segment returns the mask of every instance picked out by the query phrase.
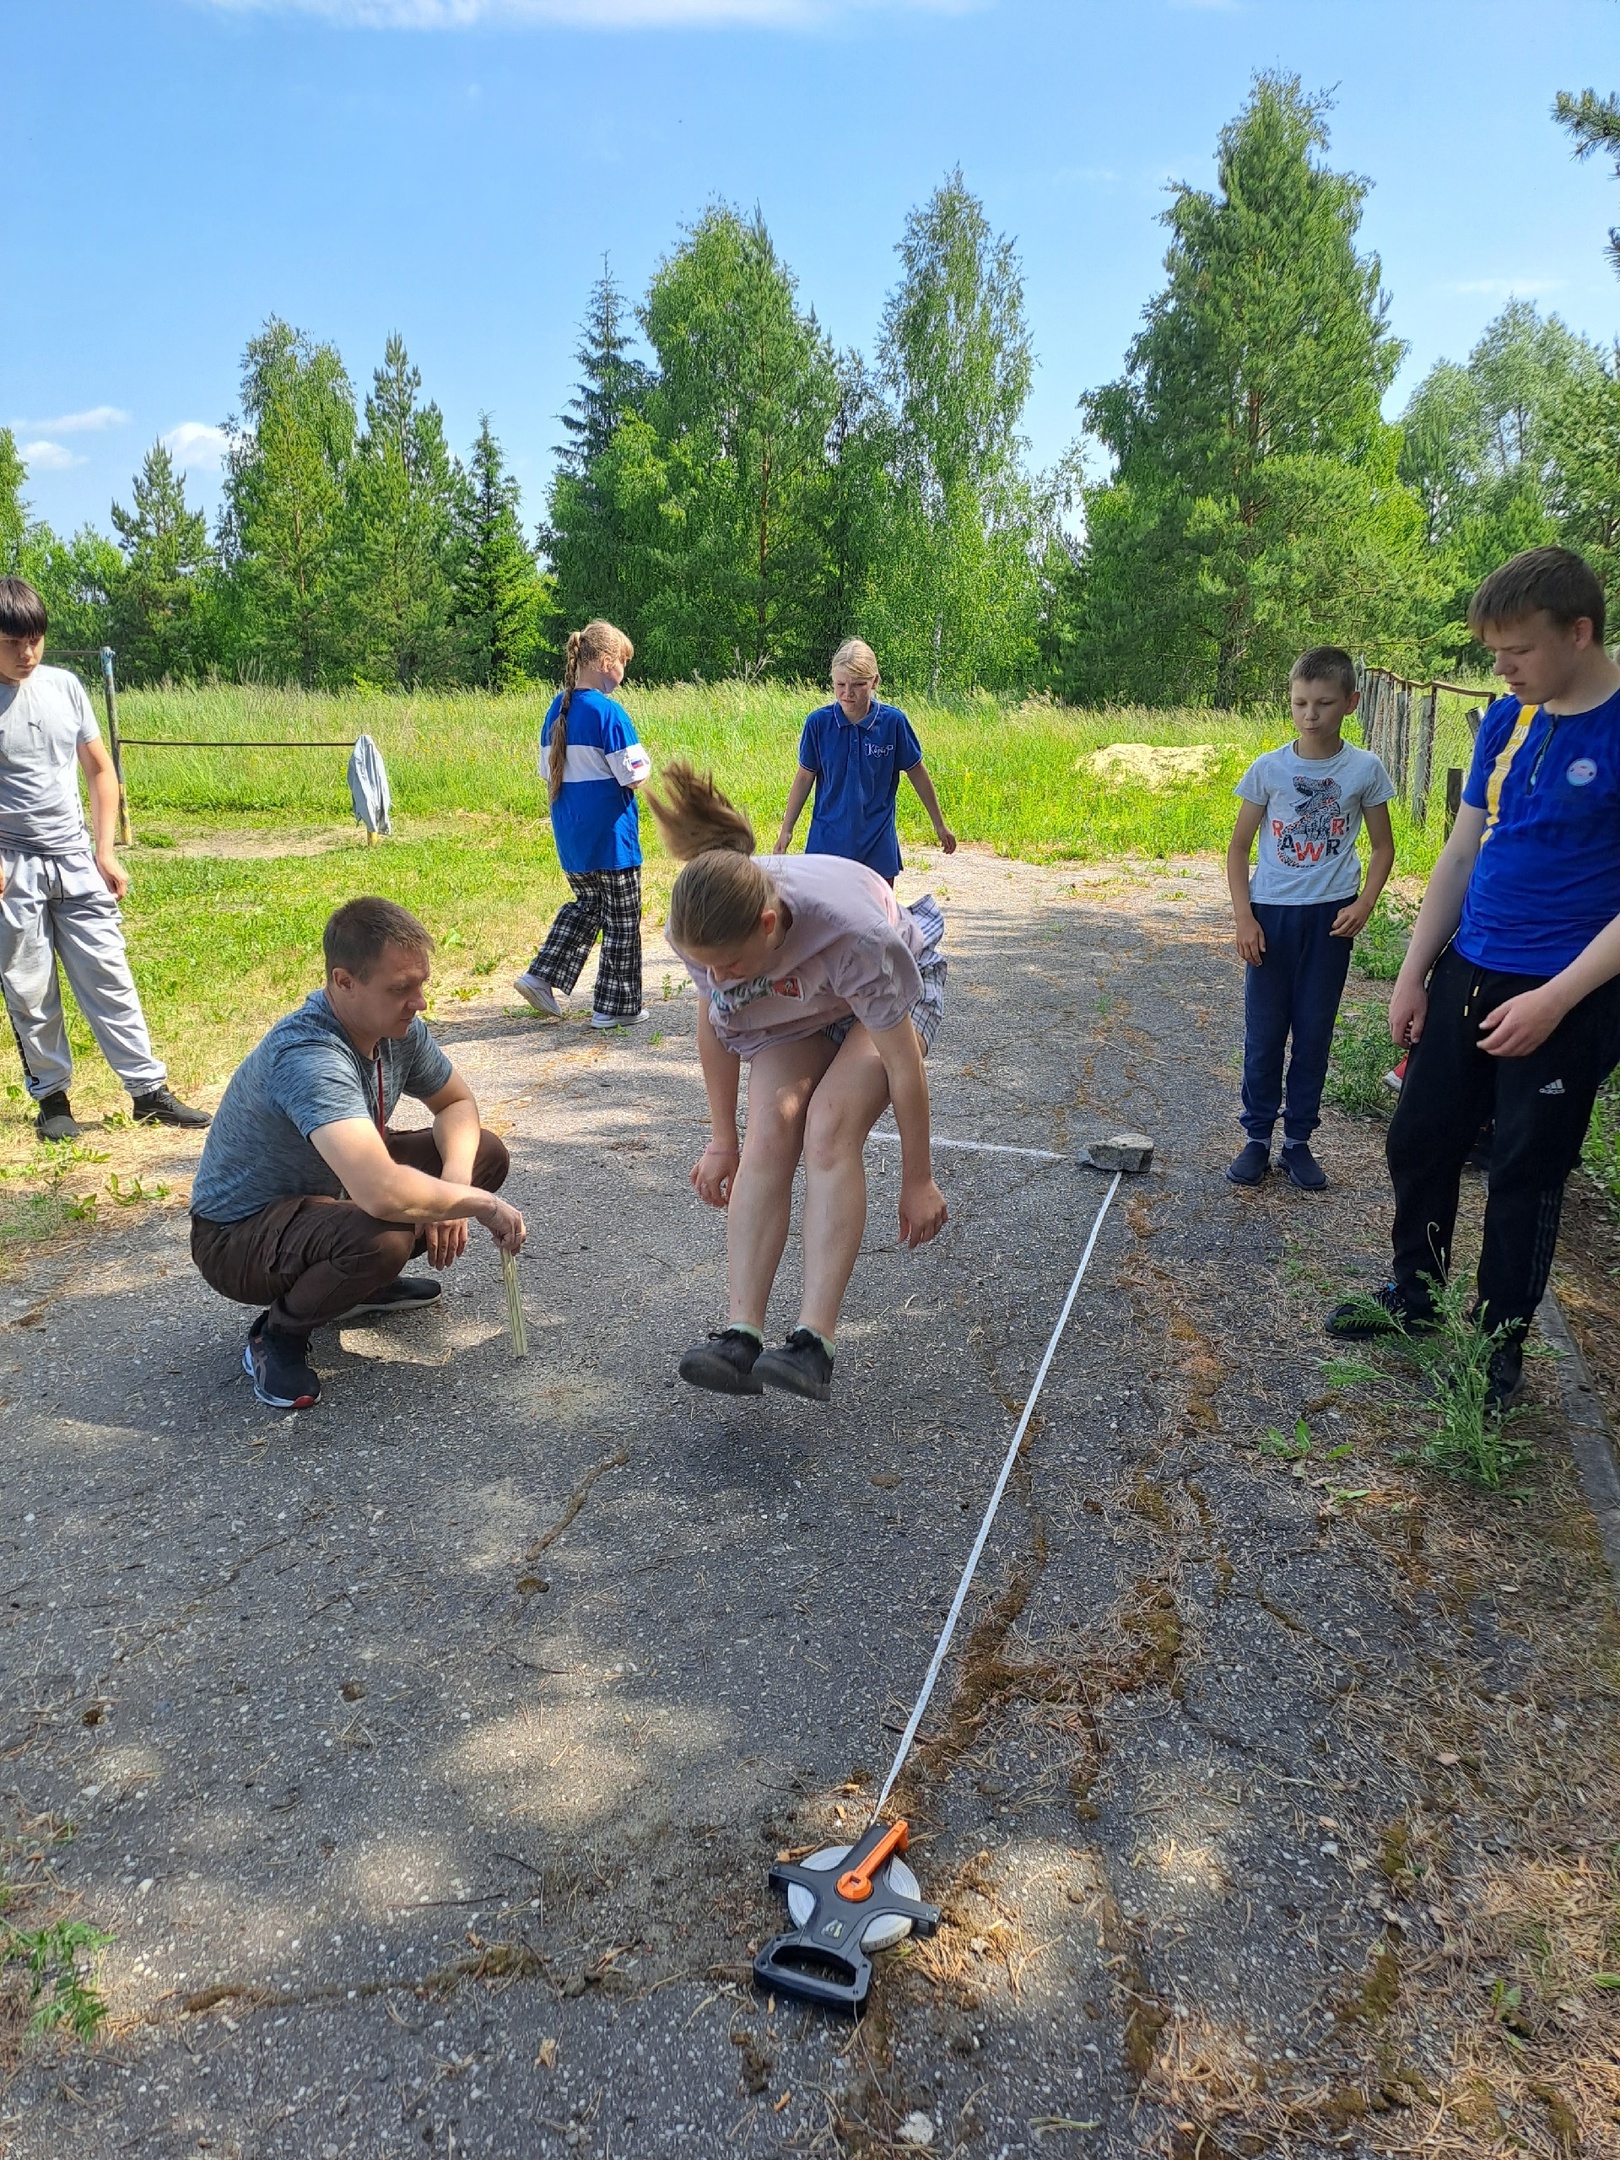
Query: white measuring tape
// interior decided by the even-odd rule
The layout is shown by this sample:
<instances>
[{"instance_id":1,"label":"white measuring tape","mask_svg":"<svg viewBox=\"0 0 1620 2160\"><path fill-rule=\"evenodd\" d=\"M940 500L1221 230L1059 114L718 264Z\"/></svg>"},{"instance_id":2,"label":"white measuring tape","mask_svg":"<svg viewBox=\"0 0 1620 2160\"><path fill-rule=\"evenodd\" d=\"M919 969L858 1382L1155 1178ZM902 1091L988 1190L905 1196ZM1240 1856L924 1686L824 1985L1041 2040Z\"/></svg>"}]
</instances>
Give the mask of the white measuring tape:
<instances>
[{"instance_id":1,"label":"white measuring tape","mask_svg":"<svg viewBox=\"0 0 1620 2160\"><path fill-rule=\"evenodd\" d=\"M1047 1345L960 1580L920 1694L900 1740L898 1750L871 1814L876 1822L912 1748L948 1651L968 1592L975 1575L1041 1389L1059 1345L1106 1216L1124 1174L1116 1170L1098 1210L1077 1269Z\"/></svg>"}]
</instances>

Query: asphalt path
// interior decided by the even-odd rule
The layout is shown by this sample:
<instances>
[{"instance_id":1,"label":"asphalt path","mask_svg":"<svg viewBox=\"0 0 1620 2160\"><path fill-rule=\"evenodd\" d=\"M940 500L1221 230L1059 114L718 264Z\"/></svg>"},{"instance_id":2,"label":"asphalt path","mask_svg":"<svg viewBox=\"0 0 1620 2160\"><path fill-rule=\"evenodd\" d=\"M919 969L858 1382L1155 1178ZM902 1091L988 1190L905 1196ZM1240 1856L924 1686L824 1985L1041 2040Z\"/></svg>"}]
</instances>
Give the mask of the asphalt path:
<instances>
[{"instance_id":1,"label":"asphalt path","mask_svg":"<svg viewBox=\"0 0 1620 2160\"><path fill-rule=\"evenodd\" d=\"M750 1952L784 1917L765 1875L775 1855L854 1837L888 1762L1106 1181L1066 1159L941 1149L949 1227L920 1254L897 1247L898 1147L873 1139L868 1234L849 1295L831 1404L700 1397L674 1378L680 1349L723 1319L723 1225L686 1187L704 1132L692 991L667 955L649 955L649 1024L604 1037L490 1000L442 1008L436 1031L513 1149L530 1357L511 1357L499 1263L479 1233L433 1312L316 1338L323 1402L302 1417L262 1411L239 1369L244 1320L190 1270L179 1205L61 1252L0 1292L0 1390L6 1399L0 1781L20 1819L75 1826L54 1864L75 1912L112 1932L99 1967L113 2017L94 2054L32 2050L0 2103L0 2137L21 2160L208 2151L280 2160L438 2153L620 2157L906 2152L1056 2155L1177 2150L1176 2069L1212 2052L1287 2077L1379 1952L1389 1889L1370 1897L1354 1831L1400 1806L1403 1770L1351 1701L1439 1654L1439 1633L1397 1600L1374 1542L1324 1517L1322 1492L1235 1447L1321 1385L1288 1294L1288 1260L1333 1204L1228 1188L1241 997L1215 871L1037 869L966 853L907 871L901 893L944 889L951 980L929 1078L939 1135L1063 1156L1123 1125L1157 1137L1153 1172L1124 1188L1106 1224L902 1791L924 1893L947 1907L940 1936L879 1960L872 2015L857 2029L749 1987ZM1446 1654L1509 1685L1516 1644L1485 1619ZM1335 1257L1377 1266L1359 1217ZM791 1247L771 1318L795 1319Z\"/></svg>"}]
</instances>

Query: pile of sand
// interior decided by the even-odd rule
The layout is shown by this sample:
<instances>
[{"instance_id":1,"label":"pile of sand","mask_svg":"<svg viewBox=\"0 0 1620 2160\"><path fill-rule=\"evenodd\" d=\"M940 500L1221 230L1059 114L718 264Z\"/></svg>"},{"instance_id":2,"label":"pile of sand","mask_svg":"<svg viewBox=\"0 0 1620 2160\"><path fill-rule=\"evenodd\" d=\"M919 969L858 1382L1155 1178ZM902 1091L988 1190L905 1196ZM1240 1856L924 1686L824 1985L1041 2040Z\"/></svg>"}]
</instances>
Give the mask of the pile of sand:
<instances>
[{"instance_id":1,"label":"pile of sand","mask_svg":"<svg viewBox=\"0 0 1620 2160\"><path fill-rule=\"evenodd\" d=\"M1105 778L1118 778L1151 788L1160 788L1184 779L1201 779L1220 761L1221 747L1213 744L1157 745L1124 742L1109 745L1091 754L1086 762L1093 771Z\"/></svg>"}]
</instances>

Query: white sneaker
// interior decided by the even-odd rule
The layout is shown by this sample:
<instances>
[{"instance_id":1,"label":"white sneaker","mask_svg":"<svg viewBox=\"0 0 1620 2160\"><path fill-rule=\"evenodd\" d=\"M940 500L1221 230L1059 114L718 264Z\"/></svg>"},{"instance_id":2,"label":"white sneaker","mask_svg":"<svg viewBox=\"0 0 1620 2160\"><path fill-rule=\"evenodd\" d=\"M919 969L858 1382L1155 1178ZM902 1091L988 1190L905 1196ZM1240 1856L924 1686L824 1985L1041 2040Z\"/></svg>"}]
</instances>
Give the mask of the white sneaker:
<instances>
[{"instance_id":1,"label":"white sneaker","mask_svg":"<svg viewBox=\"0 0 1620 2160\"><path fill-rule=\"evenodd\" d=\"M514 983L515 990L533 1009L547 1017L561 1019L566 1016L551 984L530 970L519 976Z\"/></svg>"},{"instance_id":2,"label":"white sneaker","mask_svg":"<svg viewBox=\"0 0 1620 2160\"><path fill-rule=\"evenodd\" d=\"M636 1015L615 1015L593 1012L590 1023L593 1028L604 1030L610 1030L635 1024L648 1018L648 1010L644 1006Z\"/></svg>"}]
</instances>

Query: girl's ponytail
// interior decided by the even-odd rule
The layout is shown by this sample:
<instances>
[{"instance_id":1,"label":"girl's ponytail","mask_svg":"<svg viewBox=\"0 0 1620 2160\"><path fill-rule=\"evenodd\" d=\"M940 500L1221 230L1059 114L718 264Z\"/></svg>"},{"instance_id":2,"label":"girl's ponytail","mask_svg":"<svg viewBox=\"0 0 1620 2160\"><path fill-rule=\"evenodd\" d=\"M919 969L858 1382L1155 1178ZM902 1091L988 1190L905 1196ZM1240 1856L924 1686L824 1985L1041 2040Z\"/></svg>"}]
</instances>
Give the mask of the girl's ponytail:
<instances>
[{"instance_id":1,"label":"girl's ponytail","mask_svg":"<svg viewBox=\"0 0 1620 2160\"><path fill-rule=\"evenodd\" d=\"M663 772L664 797L649 789L648 800L668 851L683 865L672 890L667 933L677 949L698 953L723 951L752 937L764 910L779 904L775 884L753 857L756 836L749 818L716 787L712 774L698 775L687 761L675 760Z\"/></svg>"},{"instance_id":2,"label":"girl's ponytail","mask_svg":"<svg viewBox=\"0 0 1620 2160\"><path fill-rule=\"evenodd\" d=\"M627 668L635 652L631 641L617 626L598 618L569 635L566 644L561 703L553 724L547 764L548 798L554 805L564 782L568 742L567 722L581 664L591 664L607 653L622 655Z\"/></svg>"},{"instance_id":3,"label":"girl's ponytail","mask_svg":"<svg viewBox=\"0 0 1620 2160\"><path fill-rule=\"evenodd\" d=\"M665 767L663 776L667 799L649 789L647 798L668 851L679 861L688 863L703 853L719 851L752 856L757 842L751 821L717 787L711 774L699 775L686 760L673 760Z\"/></svg>"}]
</instances>

